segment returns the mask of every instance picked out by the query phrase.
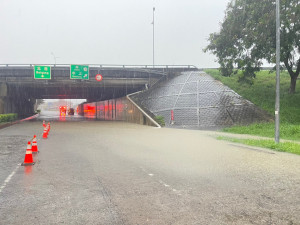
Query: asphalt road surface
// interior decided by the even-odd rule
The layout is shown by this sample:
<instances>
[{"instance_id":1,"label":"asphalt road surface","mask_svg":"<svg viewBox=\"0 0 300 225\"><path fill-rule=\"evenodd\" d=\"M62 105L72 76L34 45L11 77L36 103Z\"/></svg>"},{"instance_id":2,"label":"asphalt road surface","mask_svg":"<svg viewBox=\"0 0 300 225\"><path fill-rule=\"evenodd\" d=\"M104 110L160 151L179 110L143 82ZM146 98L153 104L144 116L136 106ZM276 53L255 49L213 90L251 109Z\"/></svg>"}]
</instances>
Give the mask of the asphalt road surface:
<instances>
[{"instance_id":1,"label":"asphalt road surface","mask_svg":"<svg viewBox=\"0 0 300 225\"><path fill-rule=\"evenodd\" d=\"M119 122L89 121L74 118L65 121L57 119L51 123L51 130L47 140L42 139L43 126L41 121L25 122L0 130L0 224L134 224L175 224L179 225L208 224L300 224L300 156L239 146L209 137L203 131L156 128ZM40 152L34 157L36 165L24 167L19 165L23 161L27 142L35 133L38 137L38 147Z\"/></svg>"}]
</instances>

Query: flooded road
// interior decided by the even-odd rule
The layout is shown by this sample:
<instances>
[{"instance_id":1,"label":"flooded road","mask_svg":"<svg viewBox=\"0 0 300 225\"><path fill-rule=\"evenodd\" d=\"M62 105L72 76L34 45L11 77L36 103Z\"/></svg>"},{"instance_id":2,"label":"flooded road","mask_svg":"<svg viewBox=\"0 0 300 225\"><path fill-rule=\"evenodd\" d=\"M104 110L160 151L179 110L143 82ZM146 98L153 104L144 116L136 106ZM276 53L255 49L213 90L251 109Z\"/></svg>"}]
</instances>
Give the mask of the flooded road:
<instances>
[{"instance_id":1,"label":"flooded road","mask_svg":"<svg viewBox=\"0 0 300 225\"><path fill-rule=\"evenodd\" d=\"M300 202L300 157L296 155L252 148L241 147L209 137L202 131L190 130L162 129L120 122L88 121L76 116L63 122L56 116L43 115L36 121L22 123L0 130L1 149L0 154L1 163L0 180L0 224L46 224L154 224L298 224L300 220L299 210ZM27 142L35 133L38 137L38 146L40 153L34 156L35 165L28 167L19 166L24 158ZM42 121L51 119L51 130L47 140L42 139Z\"/></svg>"},{"instance_id":2,"label":"flooded road","mask_svg":"<svg viewBox=\"0 0 300 225\"><path fill-rule=\"evenodd\" d=\"M57 121L79 121L86 120L86 118L77 114L73 115L60 115L60 112L58 111L42 111L39 116L38 116L36 120L39 121L41 121L45 120L46 122Z\"/></svg>"}]
</instances>

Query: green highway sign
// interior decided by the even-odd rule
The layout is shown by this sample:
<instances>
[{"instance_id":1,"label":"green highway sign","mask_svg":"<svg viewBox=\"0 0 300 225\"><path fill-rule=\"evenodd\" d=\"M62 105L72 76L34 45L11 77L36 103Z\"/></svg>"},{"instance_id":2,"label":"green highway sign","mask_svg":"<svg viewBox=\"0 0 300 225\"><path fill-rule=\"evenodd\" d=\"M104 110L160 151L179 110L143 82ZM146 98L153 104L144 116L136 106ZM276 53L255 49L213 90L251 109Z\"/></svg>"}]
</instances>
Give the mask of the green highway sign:
<instances>
[{"instance_id":1,"label":"green highway sign","mask_svg":"<svg viewBox=\"0 0 300 225\"><path fill-rule=\"evenodd\" d=\"M39 66L34 66L34 79L51 79L51 68L50 66L46 66L38 65Z\"/></svg>"},{"instance_id":2,"label":"green highway sign","mask_svg":"<svg viewBox=\"0 0 300 225\"><path fill-rule=\"evenodd\" d=\"M71 65L70 70L70 79L84 79L88 80L89 78L89 66L87 65Z\"/></svg>"}]
</instances>

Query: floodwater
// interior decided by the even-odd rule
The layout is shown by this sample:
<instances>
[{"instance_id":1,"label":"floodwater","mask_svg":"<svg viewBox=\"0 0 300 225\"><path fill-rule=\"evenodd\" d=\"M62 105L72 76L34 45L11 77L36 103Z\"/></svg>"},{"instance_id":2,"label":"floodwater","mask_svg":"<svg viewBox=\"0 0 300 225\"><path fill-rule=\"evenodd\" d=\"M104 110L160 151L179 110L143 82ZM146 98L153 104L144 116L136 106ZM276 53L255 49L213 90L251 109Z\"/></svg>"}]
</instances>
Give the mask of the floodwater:
<instances>
[{"instance_id":1,"label":"floodwater","mask_svg":"<svg viewBox=\"0 0 300 225\"><path fill-rule=\"evenodd\" d=\"M25 122L0 130L1 149L0 194L0 224L21 224L25 221L31 224L152 224L242 224L299 224L300 218L299 210L300 196L300 156L291 154L238 146L209 137L204 131L161 128L163 129L120 122L94 121L85 120L62 122L59 119L51 122L51 130L47 140L41 138L43 129L41 121ZM23 159L25 153L27 140L32 138L33 134L38 134L38 146L40 153L34 156L35 166L25 168L18 165ZM48 117L41 115L41 120Z\"/></svg>"}]
</instances>

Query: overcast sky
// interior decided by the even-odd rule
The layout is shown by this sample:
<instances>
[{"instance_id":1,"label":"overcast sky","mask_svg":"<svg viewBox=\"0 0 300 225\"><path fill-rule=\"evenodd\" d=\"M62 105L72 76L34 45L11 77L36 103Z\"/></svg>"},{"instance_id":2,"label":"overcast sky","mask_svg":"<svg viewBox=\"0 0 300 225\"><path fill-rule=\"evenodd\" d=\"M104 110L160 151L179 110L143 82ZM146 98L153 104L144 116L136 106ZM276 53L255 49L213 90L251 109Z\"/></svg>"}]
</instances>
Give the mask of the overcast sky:
<instances>
[{"instance_id":1,"label":"overcast sky","mask_svg":"<svg viewBox=\"0 0 300 225\"><path fill-rule=\"evenodd\" d=\"M220 30L219 24L223 19L226 6L230 0L0 0L0 64L53 64L55 55L57 64L111 64L152 65L152 19L153 5L155 9L155 64L166 65L195 65L199 67L218 67L213 54L203 53L202 49L208 44L207 39L210 33Z\"/></svg>"}]
</instances>

